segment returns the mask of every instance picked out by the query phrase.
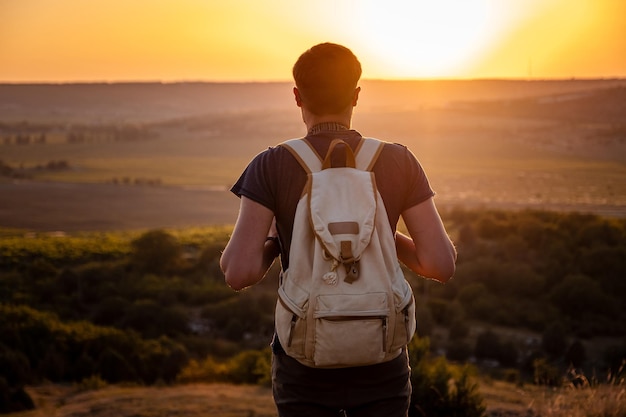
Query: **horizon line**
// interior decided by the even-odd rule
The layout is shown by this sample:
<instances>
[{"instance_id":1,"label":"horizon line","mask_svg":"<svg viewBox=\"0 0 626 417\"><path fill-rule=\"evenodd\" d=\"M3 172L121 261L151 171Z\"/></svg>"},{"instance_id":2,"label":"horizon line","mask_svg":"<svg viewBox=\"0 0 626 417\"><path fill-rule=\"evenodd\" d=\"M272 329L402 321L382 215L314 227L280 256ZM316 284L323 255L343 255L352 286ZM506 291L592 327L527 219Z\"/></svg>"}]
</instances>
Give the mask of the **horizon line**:
<instances>
[{"instance_id":1,"label":"horizon line","mask_svg":"<svg viewBox=\"0 0 626 417\"><path fill-rule=\"evenodd\" d=\"M272 84L293 83L293 80L180 80L155 80L145 79L143 80L81 80L47 81L42 80L8 81L0 80L0 85L104 85L127 84L159 84L163 85L174 84ZM414 78L363 78L359 81L370 82L431 82L454 81L504 81L529 82L538 81L542 82L551 81L626 81L626 75L621 76L576 77L466 77L436 77Z\"/></svg>"}]
</instances>

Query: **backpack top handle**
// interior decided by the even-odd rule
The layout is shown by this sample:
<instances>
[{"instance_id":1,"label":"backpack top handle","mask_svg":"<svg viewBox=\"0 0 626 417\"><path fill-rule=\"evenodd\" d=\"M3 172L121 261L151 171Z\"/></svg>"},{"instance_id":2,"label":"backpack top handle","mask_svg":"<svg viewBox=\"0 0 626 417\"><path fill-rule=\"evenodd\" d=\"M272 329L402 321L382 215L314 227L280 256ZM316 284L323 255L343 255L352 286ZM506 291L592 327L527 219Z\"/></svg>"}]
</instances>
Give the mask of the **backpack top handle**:
<instances>
[{"instance_id":1,"label":"backpack top handle","mask_svg":"<svg viewBox=\"0 0 626 417\"><path fill-rule=\"evenodd\" d=\"M322 164L322 170L332 167L332 155L338 145L343 145L345 152L345 163L344 167L356 168L356 163L354 153L351 147L344 141L340 139L334 139L331 143L325 158Z\"/></svg>"}]
</instances>

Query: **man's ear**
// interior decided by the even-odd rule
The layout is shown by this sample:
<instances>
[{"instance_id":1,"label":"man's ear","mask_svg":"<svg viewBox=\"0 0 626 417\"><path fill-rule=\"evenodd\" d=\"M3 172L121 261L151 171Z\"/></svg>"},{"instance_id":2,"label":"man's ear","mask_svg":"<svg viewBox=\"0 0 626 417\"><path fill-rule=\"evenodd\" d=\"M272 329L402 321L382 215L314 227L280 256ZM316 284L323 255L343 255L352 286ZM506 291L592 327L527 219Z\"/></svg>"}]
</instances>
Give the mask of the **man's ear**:
<instances>
[{"instance_id":1,"label":"man's ear","mask_svg":"<svg viewBox=\"0 0 626 417\"><path fill-rule=\"evenodd\" d=\"M357 105L358 97L361 90L361 87L357 87L355 90L353 98L352 105L354 107Z\"/></svg>"},{"instance_id":2,"label":"man's ear","mask_svg":"<svg viewBox=\"0 0 626 417\"><path fill-rule=\"evenodd\" d=\"M298 107L302 107L302 100L298 89L296 88L298 87L294 87L293 90L294 95L296 103Z\"/></svg>"}]
</instances>

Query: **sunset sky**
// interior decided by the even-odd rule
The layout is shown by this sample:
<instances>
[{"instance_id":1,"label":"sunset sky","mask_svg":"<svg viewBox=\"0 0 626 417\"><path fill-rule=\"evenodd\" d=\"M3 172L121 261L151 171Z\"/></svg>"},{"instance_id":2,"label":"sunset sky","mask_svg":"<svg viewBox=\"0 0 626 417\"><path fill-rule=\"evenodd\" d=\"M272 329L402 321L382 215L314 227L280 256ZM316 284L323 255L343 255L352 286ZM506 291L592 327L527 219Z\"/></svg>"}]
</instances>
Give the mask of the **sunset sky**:
<instances>
[{"instance_id":1,"label":"sunset sky","mask_svg":"<svg viewBox=\"0 0 626 417\"><path fill-rule=\"evenodd\" d=\"M317 43L329 41L345 44L355 52L363 64L365 78L388 79L435 78L569 78L626 77L626 0L285 0L0 0L0 82L135 81L262 81L289 80L291 67L301 52Z\"/></svg>"}]
</instances>

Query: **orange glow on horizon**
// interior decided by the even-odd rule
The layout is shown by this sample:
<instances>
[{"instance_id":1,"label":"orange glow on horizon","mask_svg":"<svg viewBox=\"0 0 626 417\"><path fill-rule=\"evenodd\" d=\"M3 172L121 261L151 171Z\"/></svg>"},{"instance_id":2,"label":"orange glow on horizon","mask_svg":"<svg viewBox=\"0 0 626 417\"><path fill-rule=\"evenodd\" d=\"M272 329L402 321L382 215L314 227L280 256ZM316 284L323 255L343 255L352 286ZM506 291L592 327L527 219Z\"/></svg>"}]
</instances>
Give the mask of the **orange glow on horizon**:
<instances>
[{"instance_id":1,"label":"orange glow on horizon","mask_svg":"<svg viewBox=\"0 0 626 417\"><path fill-rule=\"evenodd\" d=\"M375 1L371 0L320 0L304 4L287 0L234 0L227 2L200 0L136 0L132 1L24 0L12 2L0 0L0 13L3 23L0 29L0 82L127 81L181 81L194 80L217 81L263 81L290 80L291 66L301 52L316 43L330 41L344 44L355 51L364 66L364 78L515 78L626 77L626 2L619 0L406 0Z\"/></svg>"}]
</instances>

